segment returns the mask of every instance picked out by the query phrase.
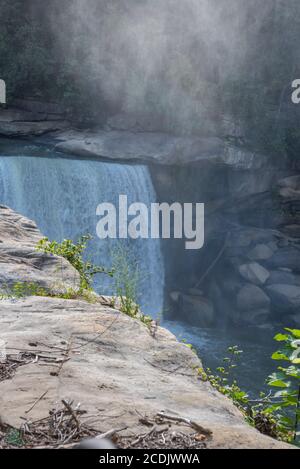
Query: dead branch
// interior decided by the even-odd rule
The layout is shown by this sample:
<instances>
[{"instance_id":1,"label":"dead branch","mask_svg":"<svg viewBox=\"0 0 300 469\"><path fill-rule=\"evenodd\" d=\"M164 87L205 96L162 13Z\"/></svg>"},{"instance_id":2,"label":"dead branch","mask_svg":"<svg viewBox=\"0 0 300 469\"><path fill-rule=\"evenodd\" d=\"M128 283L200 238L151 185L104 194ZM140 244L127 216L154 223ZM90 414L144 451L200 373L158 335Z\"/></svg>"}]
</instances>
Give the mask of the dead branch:
<instances>
[{"instance_id":1,"label":"dead branch","mask_svg":"<svg viewBox=\"0 0 300 469\"><path fill-rule=\"evenodd\" d=\"M163 419L168 420L174 421L179 423L183 423L189 426L198 432L203 434L207 436L211 436L213 432L209 429L203 427L194 421L191 420L187 418L179 417L174 416L166 414L163 412L159 412L157 415L158 417Z\"/></svg>"}]
</instances>

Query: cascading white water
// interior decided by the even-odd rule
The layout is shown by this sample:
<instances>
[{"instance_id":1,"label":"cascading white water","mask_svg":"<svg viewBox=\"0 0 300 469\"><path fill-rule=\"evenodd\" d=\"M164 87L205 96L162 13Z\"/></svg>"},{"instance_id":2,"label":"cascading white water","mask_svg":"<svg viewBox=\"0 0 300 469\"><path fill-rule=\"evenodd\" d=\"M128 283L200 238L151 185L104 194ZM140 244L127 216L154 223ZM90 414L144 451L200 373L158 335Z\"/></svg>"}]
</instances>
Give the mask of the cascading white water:
<instances>
[{"instance_id":1,"label":"cascading white water","mask_svg":"<svg viewBox=\"0 0 300 469\"><path fill-rule=\"evenodd\" d=\"M109 268L111 264L111 253L118 241L109 239L101 240L96 237L96 226L98 219L96 215L96 208L99 203L106 202L114 203L117 208L119 195L125 193L128 197L128 203L143 202L148 206L155 201L156 197L149 172L147 166L139 165L117 164L93 161L87 161L57 158L44 158L22 156L0 157L0 203L9 206L18 212L36 221L41 231L51 239L60 241L65 238L76 239L83 234L90 233L95 237L90 246L89 253L94 263ZM139 283L140 303L145 312L154 316L162 311L163 305L164 271L159 240L126 240L135 260L139 266L140 279ZM95 283L96 289L102 293L112 293L108 280L105 276L99 275Z\"/></svg>"}]
</instances>

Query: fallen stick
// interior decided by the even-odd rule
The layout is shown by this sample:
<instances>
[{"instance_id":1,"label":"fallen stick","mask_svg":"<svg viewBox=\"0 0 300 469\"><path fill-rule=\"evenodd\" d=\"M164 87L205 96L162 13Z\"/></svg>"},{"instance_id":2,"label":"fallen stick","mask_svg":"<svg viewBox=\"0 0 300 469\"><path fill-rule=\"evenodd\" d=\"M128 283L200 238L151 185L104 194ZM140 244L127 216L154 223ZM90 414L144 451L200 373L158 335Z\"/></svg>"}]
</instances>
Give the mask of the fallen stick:
<instances>
[{"instance_id":1,"label":"fallen stick","mask_svg":"<svg viewBox=\"0 0 300 469\"><path fill-rule=\"evenodd\" d=\"M49 391L49 389L43 393L34 403L26 412L25 410L25 414L26 414L30 413L33 409L46 395Z\"/></svg>"},{"instance_id":2,"label":"fallen stick","mask_svg":"<svg viewBox=\"0 0 300 469\"><path fill-rule=\"evenodd\" d=\"M212 431L203 427L197 423L189 419L181 417L178 417L166 414L163 412L161 412L157 414L158 417L169 420L181 423L185 423L186 424L195 430L205 435L210 436L212 435Z\"/></svg>"},{"instance_id":3,"label":"fallen stick","mask_svg":"<svg viewBox=\"0 0 300 469\"><path fill-rule=\"evenodd\" d=\"M78 432L80 429L80 423L72 407L67 401L63 399L62 401L63 405L64 405L71 415L76 425Z\"/></svg>"}]
</instances>

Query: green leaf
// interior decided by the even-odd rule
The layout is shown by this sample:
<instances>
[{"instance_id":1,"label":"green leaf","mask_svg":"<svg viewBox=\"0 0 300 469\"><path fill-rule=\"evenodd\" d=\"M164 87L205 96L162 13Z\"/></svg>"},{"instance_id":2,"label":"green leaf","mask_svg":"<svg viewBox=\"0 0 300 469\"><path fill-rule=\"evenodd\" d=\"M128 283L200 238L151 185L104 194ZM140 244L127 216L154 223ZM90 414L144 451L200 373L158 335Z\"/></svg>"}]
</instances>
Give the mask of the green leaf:
<instances>
[{"instance_id":1,"label":"green leaf","mask_svg":"<svg viewBox=\"0 0 300 469\"><path fill-rule=\"evenodd\" d=\"M272 359L274 360L278 360L278 361L282 360L289 361L289 358L282 352L278 351L274 353L273 352Z\"/></svg>"},{"instance_id":2,"label":"green leaf","mask_svg":"<svg viewBox=\"0 0 300 469\"><path fill-rule=\"evenodd\" d=\"M289 332L296 338L300 339L300 330L296 329L285 328L285 330Z\"/></svg>"},{"instance_id":3,"label":"green leaf","mask_svg":"<svg viewBox=\"0 0 300 469\"><path fill-rule=\"evenodd\" d=\"M279 380L270 380L268 383L270 386L284 388L288 388L289 386L288 384L283 381Z\"/></svg>"},{"instance_id":4,"label":"green leaf","mask_svg":"<svg viewBox=\"0 0 300 469\"><path fill-rule=\"evenodd\" d=\"M283 424L293 427L294 423L294 419L287 417L282 416L281 419L281 423L285 423Z\"/></svg>"},{"instance_id":5,"label":"green leaf","mask_svg":"<svg viewBox=\"0 0 300 469\"><path fill-rule=\"evenodd\" d=\"M291 366L285 369L281 369L284 370L285 375L291 377L298 379L300 379L300 370L299 368L294 366Z\"/></svg>"},{"instance_id":6,"label":"green leaf","mask_svg":"<svg viewBox=\"0 0 300 469\"><path fill-rule=\"evenodd\" d=\"M283 342L287 340L288 339L288 335L286 334L278 334L274 337L274 341L275 340L278 342Z\"/></svg>"},{"instance_id":7,"label":"green leaf","mask_svg":"<svg viewBox=\"0 0 300 469\"><path fill-rule=\"evenodd\" d=\"M268 379L268 384L271 386L275 387L286 388L290 387L291 383L292 382L286 381L286 375L283 373L279 372L271 374Z\"/></svg>"}]
</instances>

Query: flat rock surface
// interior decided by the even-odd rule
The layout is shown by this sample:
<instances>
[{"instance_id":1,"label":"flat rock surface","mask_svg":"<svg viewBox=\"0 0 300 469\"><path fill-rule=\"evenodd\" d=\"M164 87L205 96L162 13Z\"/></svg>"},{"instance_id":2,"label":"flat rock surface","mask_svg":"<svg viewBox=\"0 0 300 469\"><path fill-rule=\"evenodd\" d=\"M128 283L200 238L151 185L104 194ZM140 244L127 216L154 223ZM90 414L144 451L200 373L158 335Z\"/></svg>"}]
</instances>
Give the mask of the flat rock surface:
<instances>
[{"instance_id":1,"label":"flat rock surface","mask_svg":"<svg viewBox=\"0 0 300 469\"><path fill-rule=\"evenodd\" d=\"M270 159L265 155L228 145L221 138L215 137L176 136L164 133L154 132L137 132L114 130L110 131L100 130L92 132L84 131L66 130L53 135L54 140L57 140L56 150L62 152L89 158L93 157L117 160L149 162L154 164L173 165L178 165L201 162L222 165L245 170L256 170L268 166Z\"/></svg>"},{"instance_id":2,"label":"flat rock surface","mask_svg":"<svg viewBox=\"0 0 300 469\"><path fill-rule=\"evenodd\" d=\"M11 378L0 382L0 401L1 417L3 421L17 427L23 422L22 417L34 421L47 417L49 410L63 399L71 399L87 412L81 420L102 432L115 428L129 427L126 431L140 433L148 431L139 421L141 415L151 417L162 411L173 415L192 419L213 432L212 438L208 443L209 447L224 448L278 448L286 446L260 434L246 424L242 416L232 403L198 378L195 369L201 363L190 349L177 341L173 335L160 327L153 338L146 326L109 307L77 301L33 297L15 302L5 300L0 302L1 322L1 339L9 356L30 351L32 358L28 364L19 367Z\"/></svg>"},{"instance_id":3,"label":"flat rock surface","mask_svg":"<svg viewBox=\"0 0 300 469\"><path fill-rule=\"evenodd\" d=\"M215 137L203 138L178 137L162 133L118 131L110 131L98 130L97 132L89 133L72 131L63 132L57 135L58 142L55 148L59 151L76 155L88 157L96 157L116 160L141 161L169 165L187 163L198 161L203 161L216 158L223 152L223 143L221 139Z\"/></svg>"}]
</instances>

